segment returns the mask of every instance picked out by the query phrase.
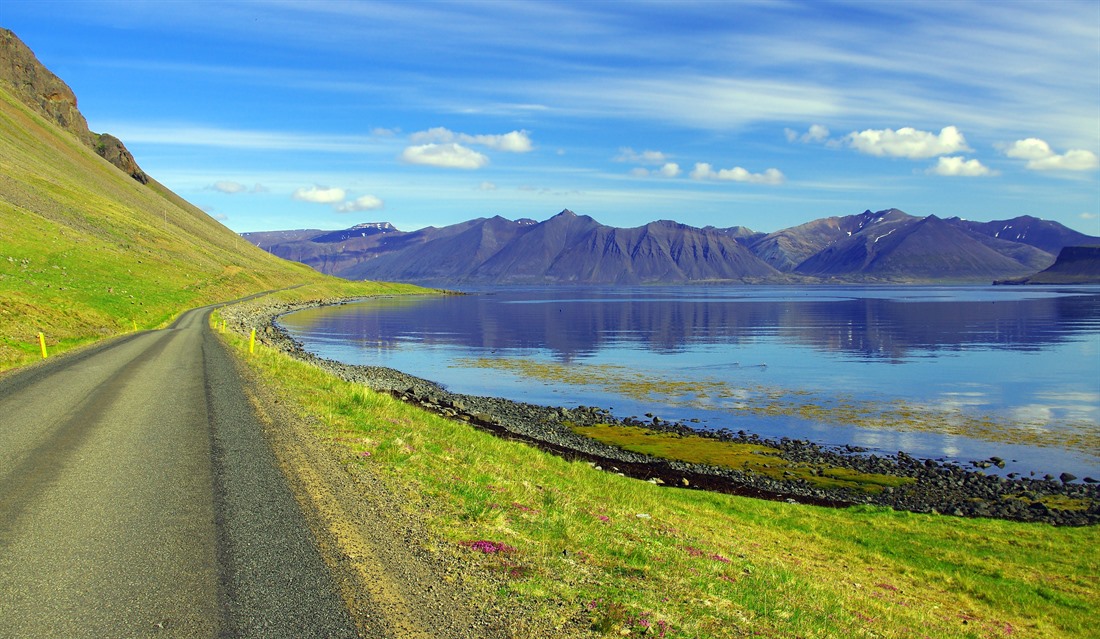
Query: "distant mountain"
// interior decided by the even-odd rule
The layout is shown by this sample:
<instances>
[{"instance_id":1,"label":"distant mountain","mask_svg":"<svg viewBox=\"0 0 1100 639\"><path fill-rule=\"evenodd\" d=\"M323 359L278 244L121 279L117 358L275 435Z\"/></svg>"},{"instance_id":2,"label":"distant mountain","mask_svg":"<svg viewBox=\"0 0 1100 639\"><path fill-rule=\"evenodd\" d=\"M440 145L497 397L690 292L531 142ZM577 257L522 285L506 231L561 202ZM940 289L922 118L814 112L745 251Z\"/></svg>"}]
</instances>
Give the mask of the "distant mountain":
<instances>
[{"instance_id":1,"label":"distant mountain","mask_svg":"<svg viewBox=\"0 0 1100 639\"><path fill-rule=\"evenodd\" d=\"M1100 284L1100 245L1092 246L1068 246L1061 250L1054 264L1042 271L1028 277L997 281L996 284L1043 284L1052 285L1075 284Z\"/></svg>"},{"instance_id":2,"label":"distant mountain","mask_svg":"<svg viewBox=\"0 0 1100 639\"><path fill-rule=\"evenodd\" d=\"M949 223L955 224L972 231L995 238L1030 245L1056 256L1062 248L1069 246L1084 246L1098 239L1067 228L1061 224L1029 216L1021 216L1009 220L985 222L972 222L955 217L945 220Z\"/></svg>"},{"instance_id":3,"label":"distant mountain","mask_svg":"<svg viewBox=\"0 0 1100 639\"><path fill-rule=\"evenodd\" d=\"M857 216L862 221L857 229L799 264L793 271L800 274L813 276L876 279L895 281L917 280L988 281L1011 273L1023 275L1045 267L1053 262L1053 255L1034 247L982 235L934 216L916 218L895 210Z\"/></svg>"},{"instance_id":4,"label":"distant mountain","mask_svg":"<svg viewBox=\"0 0 1100 639\"><path fill-rule=\"evenodd\" d=\"M704 230L668 222L657 222L630 230L605 226L590 218L565 210L543 222L511 221L501 217L481 219L441 229L425 229L388 243L379 243L361 254L362 258L353 266L334 274L355 279L375 279L432 283L521 284L552 283L616 283L677 282L697 280L744 280L776 277L780 274L757 258L732 235L717 229Z\"/></svg>"},{"instance_id":5,"label":"distant mountain","mask_svg":"<svg viewBox=\"0 0 1100 639\"><path fill-rule=\"evenodd\" d=\"M622 284L704 281L770 282L817 281L929 281L980 282L1024 276L1052 265L1055 256L1044 247L1060 250L1059 241L1100 242L1052 222L1026 217L986 223L966 222L958 218L916 217L895 209L821 219L766 235L743 227L697 228L670 221L659 221L635 228L614 228L566 210L540 223L529 219L481 218L441 228L430 227L407 234L382 221L363 224L341 231L280 231L242 234L246 239L275 254L345 278L417 282L436 285L581 283Z\"/></svg>"},{"instance_id":6,"label":"distant mountain","mask_svg":"<svg viewBox=\"0 0 1100 639\"><path fill-rule=\"evenodd\" d=\"M856 234L869 225L912 221L917 219L895 208L874 213L868 210L861 214L852 216L823 218L757 238L749 243L753 252L778 270L786 272L795 271L800 265L829 247Z\"/></svg>"}]
</instances>

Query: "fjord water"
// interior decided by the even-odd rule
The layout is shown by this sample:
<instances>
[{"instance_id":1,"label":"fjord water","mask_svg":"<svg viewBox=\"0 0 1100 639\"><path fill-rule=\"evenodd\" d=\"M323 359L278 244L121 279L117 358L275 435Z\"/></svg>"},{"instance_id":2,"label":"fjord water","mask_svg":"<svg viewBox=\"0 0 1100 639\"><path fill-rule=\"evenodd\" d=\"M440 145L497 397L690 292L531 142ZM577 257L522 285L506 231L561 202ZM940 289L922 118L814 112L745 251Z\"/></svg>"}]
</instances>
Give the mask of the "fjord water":
<instances>
[{"instance_id":1,"label":"fjord water","mask_svg":"<svg viewBox=\"0 0 1100 639\"><path fill-rule=\"evenodd\" d=\"M585 405L611 408L617 417L652 415L706 429L742 430L766 437L807 439L829 446L854 445L882 455L904 452L922 458L967 462L999 456L1006 468L989 467L985 472L1089 475L1100 478L1100 287L830 287L684 286L601 288L497 288L456 296L384 298L296 312L279 319L290 334L319 356L350 363L389 367L443 384L451 391L566 407Z\"/></svg>"}]
</instances>

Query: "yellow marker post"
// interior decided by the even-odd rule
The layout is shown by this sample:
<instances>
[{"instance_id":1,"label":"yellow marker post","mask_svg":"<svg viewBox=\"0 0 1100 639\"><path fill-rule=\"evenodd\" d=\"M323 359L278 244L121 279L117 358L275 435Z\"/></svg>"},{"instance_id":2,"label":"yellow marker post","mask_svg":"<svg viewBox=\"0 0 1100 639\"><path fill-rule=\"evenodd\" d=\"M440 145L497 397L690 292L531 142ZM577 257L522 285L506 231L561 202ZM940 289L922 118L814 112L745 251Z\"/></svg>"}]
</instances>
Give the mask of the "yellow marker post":
<instances>
[{"instance_id":1,"label":"yellow marker post","mask_svg":"<svg viewBox=\"0 0 1100 639\"><path fill-rule=\"evenodd\" d=\"M133 329L136 333L137 329L136 320L132 320L133 325Z\"/></svg>"},{"instance_id":2,"label":"yellow marker post","mask_svg":"<svg viewBox=\"0 0 1100 639\"><path fill-rule=\"evenodd\" d=\"M250 354L254 353L256 330L254 327L251 331L249 346L249 352Z\"/></svg>"},{"instance_id":3,"label":"yellow marker post","mask_svg":"<svg viewBox=\"0 0 1100 639\"><path fill-rule=\"evenodd\" d=\"M44 333L40 332L38 334L41 351L41 355L44 360L48 355L45 340Z\"/></svg>"}]
</instances>

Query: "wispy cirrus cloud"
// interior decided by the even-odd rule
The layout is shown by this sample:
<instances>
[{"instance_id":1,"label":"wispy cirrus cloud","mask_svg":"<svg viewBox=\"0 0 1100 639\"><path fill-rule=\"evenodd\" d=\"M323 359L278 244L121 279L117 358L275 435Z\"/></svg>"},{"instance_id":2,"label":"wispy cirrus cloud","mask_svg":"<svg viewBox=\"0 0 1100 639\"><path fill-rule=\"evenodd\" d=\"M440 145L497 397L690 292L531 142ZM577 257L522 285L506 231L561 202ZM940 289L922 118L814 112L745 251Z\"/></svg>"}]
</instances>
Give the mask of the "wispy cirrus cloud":
<instances>
[{"instance_id":1,"label":"wispy cirrus cloud","mask_svg":"<svg viewBox=\"0 0 1100 639\"><path fill-rule=\"evenodd\" d=\"M219 180L208 186L207 189L230 195L245 193L255 194L268 192L269 188L258 182L251 187L239 182L230 180Z\"/></svg>"},{"instance_id":2,"label":"wispy cirrus cloud","mask_svg":"<svg viewBox=\"0 0 1100 639\"><path fill-rule=\"evenodd\" d=\"M109 123L110 130L129 145L134 143L260 150L293 151L310 151L336 153L354 153L375 152L387 148L376 137L319 133L303 133L279 131L265 131L169 124L161 125L153 124L137 125L121 123Z\"/></svg>"},{"instance_id":3,"label":"wispy cirrus cloud","mask_svg":"<svg viewBox=\"0 0 1100 639\"><path fill-rule=\"evenodd\" d=\"M528 132L518 130L503 134L480 134L474 135L463 133L457 133L443 127L436 127L410 135L410 141L416 144L447 144L456 143L486 147L490 149L504 152L523 153L529 152L534 148Z\"/></svg>"}]
</instances>

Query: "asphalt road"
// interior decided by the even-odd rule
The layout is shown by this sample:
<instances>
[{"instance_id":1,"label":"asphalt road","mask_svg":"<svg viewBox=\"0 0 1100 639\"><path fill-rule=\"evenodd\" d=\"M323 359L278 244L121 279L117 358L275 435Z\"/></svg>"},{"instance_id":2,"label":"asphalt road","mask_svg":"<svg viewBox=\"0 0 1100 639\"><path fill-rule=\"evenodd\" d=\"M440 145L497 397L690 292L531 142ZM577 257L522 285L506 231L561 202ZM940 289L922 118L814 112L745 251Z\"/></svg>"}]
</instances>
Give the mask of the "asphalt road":
<instances>
[{"instance_id":1,"label":"asphalt road","mask_svg":"<svg viewBox=\"0 0 1100 639\"><path fill-rule=\"evenodd\" d=\"M69 637L356 637L356 630L248 402L230 356L207 326L208 308L187 312L169 329L139 333L0 377L0 638Z\"/></svg>"}]
</instances>

